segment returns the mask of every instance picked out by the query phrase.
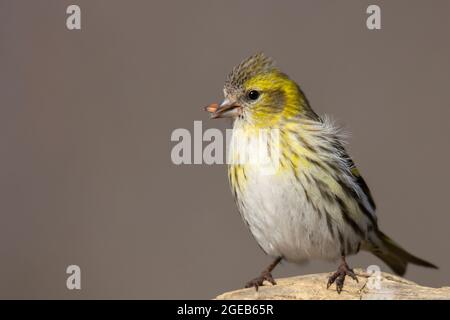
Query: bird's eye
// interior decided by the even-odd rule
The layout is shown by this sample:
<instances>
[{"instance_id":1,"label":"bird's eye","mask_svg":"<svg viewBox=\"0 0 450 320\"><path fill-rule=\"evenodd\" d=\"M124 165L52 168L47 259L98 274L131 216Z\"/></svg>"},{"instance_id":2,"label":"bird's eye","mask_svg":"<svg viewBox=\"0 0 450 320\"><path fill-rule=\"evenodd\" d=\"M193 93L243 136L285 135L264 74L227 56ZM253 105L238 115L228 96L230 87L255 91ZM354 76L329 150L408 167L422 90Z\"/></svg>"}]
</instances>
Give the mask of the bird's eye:
<instances>
[{"instance_id":1,"label":"bird's eye","mask_svg":"<svg viewBox=\"0 0 450 320\"><path fill-rule=\"evenodd\" d=\"M255 90L250 90L252 91L249 91L247 95L250 100L257 100L259 98L260 94L259 92Z\"/></svg>"}]
</instances>

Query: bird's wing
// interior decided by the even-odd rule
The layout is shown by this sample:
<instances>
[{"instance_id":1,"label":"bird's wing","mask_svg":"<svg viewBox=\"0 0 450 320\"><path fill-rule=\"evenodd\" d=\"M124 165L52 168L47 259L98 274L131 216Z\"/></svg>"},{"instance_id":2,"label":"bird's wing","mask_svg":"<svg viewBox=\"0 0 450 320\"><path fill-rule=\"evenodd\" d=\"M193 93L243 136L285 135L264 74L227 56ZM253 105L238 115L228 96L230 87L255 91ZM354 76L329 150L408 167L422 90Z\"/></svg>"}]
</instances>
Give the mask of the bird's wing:
<instances>
[{"instance_id":1,"label":"bird's wing","mask_svg":"<svg viewBox=\"0 0 450 320\"><path fill-rule=\"evenodd\" d=\"M368 186L351 158L348 154L343 145L340 143L337 147L344 158L347 165L353 181L355 182L356 186L360 188L359 193L362 196L356 197L356 199L361 209L372 221L376 228L377 222L377 218L375 213L376 205L372 195Z\"/></svg>"},{"instance_id":2,"label":"bird's wing","mask_svg":"<svg viewBox=\"0 0 450 320\"><path fill-rule=\"evenodd\" d=\"M320 155L324 163L331 162L336 167L335 172L339 172L338 176L334 177L345 193L356 202L360 210L372 223L375 228L377 227L377 220L375 212L376 206L371 193L365 181L359 172L344 146L345 136L339 132L339 128L335 127L329 117L319 118L319 121L302 119L301 125L302 131L308 133L304 135L313 141L308 143L304 137L297 135L302 140L301 144L311 149L311 145L317 145L322 147L326 151L322 152L310 151Z\"/></svg>"},{"instance_id":3,"label":"bird's wing","mask_svg":"<svg viewBox=\"0 0 450 320\"><path fill-rule=\"evenodd\" d=\"M369 188L362 176L360 175L359 171L353 163L353 169L352 167L351 172L357 184L361 189L367 197L368 201L374 211L376 209L376 205L374 201L373 197Z\"/></svg>"}]
</instances>

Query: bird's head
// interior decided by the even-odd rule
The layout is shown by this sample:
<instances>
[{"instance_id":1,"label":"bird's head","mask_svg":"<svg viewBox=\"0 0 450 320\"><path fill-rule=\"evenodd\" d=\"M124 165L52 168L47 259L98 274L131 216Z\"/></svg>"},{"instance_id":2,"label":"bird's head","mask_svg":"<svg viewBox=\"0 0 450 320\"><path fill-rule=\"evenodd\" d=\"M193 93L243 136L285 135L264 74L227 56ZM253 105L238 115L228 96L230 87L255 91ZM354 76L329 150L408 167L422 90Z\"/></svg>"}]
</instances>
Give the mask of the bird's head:
<instances>
[{"instance_id":1,"label":"bird's head","mask_svg":"<svg viewBox=\"0 0 450 320\"><path fill-rule=\"evenodd\" d=\"M236 66L228 76L225 83L224 90L224 94L225 98L221 104L211 104L205 109L210 112L212 118L239 118L250 122L259 126L268 126L275 125L284 118L296 116L314 117L315 113L310 108L307 101L299 87L296 83L274 66L273 60L267 57L263 53L258 53L246 59Z\"/></svg>"}]
</instances>

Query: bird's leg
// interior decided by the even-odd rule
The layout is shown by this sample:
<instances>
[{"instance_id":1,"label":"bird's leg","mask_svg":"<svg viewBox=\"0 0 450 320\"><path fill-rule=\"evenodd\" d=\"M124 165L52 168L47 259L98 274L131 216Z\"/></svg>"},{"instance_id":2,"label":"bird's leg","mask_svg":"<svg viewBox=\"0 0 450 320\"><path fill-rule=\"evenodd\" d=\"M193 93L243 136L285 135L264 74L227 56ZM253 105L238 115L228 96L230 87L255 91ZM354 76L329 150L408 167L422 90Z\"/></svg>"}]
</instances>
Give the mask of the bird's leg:
<instances>
[{"instance_id":1,"label":"bird's leg","mask_svg":"<svg viewBox=\"0 0 450 320\"><path fill-rule=\"evenodd\" d=\"M358 282L358 279L355 274L353 270L349 267L347 263L346 264L345 256L342 256L341 261L341 263L338 268L336 272L330 276L327 285L327 290L335 281L336 283L336 289L339 294L340 294L343 288L345 279L346 276L350 276L351 278L357 282Z\"/></svg>"},{"instance_id":2,"label":"bird's leg","mask_svg":"<svg viewBox=\"0 0 450 320\"><path fill-rule=\"evenodd\" d=\"M276 285L276 281L273 278L271 273L276 266L281 262L282 258L283 257L277 257L267 268L262 271L259 277L255 278L248 282L245 286L245 288L255 287L256 291L258 291L259 286L263 286L265 284L263 284L265 280L269 282L273 285Z\"/></svg>"}]
</instances>

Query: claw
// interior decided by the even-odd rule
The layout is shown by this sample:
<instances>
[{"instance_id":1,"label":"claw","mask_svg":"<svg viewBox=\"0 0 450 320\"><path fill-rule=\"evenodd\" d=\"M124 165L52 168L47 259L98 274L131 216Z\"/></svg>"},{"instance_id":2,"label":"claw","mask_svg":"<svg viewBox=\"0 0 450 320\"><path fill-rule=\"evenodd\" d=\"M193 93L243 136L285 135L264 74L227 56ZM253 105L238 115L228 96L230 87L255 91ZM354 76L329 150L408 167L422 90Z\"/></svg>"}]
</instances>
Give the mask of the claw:
<instances>
[{"instance_id":1,"label":"claw","mask_svg":"<svg viewBox=\"0 0 450 320\"><path fill-rule=\"evenodd\" d=\"M249 288L254 287L257 292L259 288L259 286L264 286L264 281L267 281L273 285L276 285L276 282L270 272L265 271L263 272L262 272L260 276L249 281L245 286L245 288Z\"/></svg>"},{"instance_id":2,"label":"claw","mask_svg":"<svg viewBox=\"0 0 450 320\"><path fill-rule=\"evenodd\" d=\"M264 281L269 281L272 285L276 285L276 282L273 277L271 273L271 271L275 268L278 263L280 263L283 258L279 256L262 272L261 272L260 276L248 282L245 286L245 288L255 287L255 290L258 291L259 286L263 286L264 285Z\"/></svg>"},{"instance_id":3,"label":"claw","mask_svg":"<svg viewBox=\"0 0 450 320\"><path fill-rule=\"evenodd\" d=\"M357 282L359 282L357 277L353 270L348 266L344 259L343 260L337 271L329 277L327 284L327 289L334 283L336 283L336 291L337 291L339 295L342 291L344 286L345 278L347 275Z\"/></svg>"}]
</instances>

